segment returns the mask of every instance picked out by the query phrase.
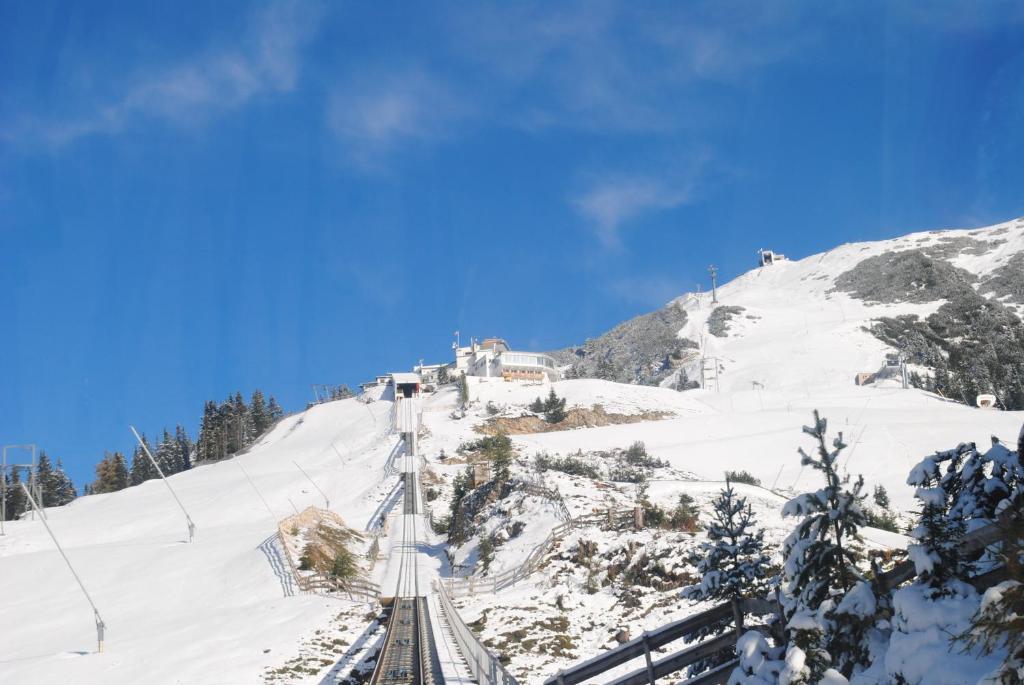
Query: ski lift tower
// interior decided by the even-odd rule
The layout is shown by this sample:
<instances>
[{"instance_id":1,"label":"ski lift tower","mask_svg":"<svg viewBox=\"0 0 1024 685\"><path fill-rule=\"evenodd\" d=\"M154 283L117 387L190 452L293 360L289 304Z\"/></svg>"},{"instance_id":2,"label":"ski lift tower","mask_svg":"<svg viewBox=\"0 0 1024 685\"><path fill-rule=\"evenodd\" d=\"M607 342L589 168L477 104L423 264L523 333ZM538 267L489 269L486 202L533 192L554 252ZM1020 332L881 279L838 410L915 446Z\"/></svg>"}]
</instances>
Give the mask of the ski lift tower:
<instances>
[{"instance_id":1,"label":"ski lift tower","mask_svg":"<svg viewBox=\"0 0 1024 685\"><path fill-rule=\"evenodd\" d=\"M19 467L27 470L28 476L26 485L36 501L42 502L43 488L36 477L37 467L37 450L35 444L25 444L23 445L4 445L2 452L2 461L0 461L0 535L5 535L4 522L7 518L6 504L7 498L7 481L8 469L13 475ZM8 462L8 451L15 452L27 452L31 455L29 462L25 463ZM31 508L33 521L35 516L35 510ZM45 517L42 509L40 509L40 516ZM15 512L16 516L23 512Z\"/></svg>"},{"instance_id":2,"label":"ski lift tower","mask_svg":"<svg viewBox=\"0 0 1024 685\"><path fill-rule=\"evenodd\" d=\"M718 304L717 295L717 267L712 264L708 268L711 277L712 287L712 304Z\"/></svg>"}]
</instances>

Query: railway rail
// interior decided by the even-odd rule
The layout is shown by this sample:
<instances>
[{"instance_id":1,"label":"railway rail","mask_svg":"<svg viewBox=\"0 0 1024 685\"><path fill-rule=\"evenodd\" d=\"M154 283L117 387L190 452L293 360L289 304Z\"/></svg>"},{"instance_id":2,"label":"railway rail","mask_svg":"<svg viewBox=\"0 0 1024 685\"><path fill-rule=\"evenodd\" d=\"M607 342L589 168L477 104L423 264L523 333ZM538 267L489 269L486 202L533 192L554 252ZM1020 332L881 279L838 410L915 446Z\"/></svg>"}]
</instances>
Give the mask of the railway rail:
<instances>
[{"instance_id":1,"label":"railway rail","mask_svg":"<svg viewBox=\"0 0 1024 685\"><path fill-rule=\"evenodd\" d=\"M444 682L437 654L426 596L420 590L419 582L417 524L418 509L417 474L414 466L403 474L404 484L401 551L395 595L390 601L390 615L382 649L370 682L374 685L437 685Z\"/></svg>"}]
</instances>

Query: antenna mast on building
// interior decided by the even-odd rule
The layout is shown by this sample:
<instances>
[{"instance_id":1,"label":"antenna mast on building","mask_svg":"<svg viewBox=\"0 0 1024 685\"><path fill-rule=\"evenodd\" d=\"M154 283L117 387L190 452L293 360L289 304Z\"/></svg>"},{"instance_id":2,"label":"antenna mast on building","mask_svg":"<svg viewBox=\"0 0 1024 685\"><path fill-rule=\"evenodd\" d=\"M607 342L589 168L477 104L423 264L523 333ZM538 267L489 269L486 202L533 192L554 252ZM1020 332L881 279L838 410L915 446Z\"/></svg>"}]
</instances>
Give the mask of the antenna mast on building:
<instances>
[{"instance_id":1,"label":"antenna mast on building","mask_svg":"<svg viewBox=\"0 0 1024 685\"><path fill-rule=\"evenodd\" d=\"M713 264L708 266L708 270L710 274L712 283L712 303L718 304L717 295L717 267Z\"/></svg>"}]
</instances>

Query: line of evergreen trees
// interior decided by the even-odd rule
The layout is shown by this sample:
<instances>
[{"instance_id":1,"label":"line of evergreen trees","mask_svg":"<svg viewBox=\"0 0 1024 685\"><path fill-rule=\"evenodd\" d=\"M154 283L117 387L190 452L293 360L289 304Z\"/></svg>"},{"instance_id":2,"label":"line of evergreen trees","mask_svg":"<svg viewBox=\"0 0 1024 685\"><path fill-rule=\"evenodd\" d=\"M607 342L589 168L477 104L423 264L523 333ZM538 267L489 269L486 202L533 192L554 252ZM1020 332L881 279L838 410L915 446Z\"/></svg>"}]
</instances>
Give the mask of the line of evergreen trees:
<instances>
[{"instance_id":1,"label":"line of evergreen trees","mask_svg":"<svg viewBox=\"0 0 1024 685\"><path fill-rule=\"evenodd\" d=\"M214 461L226 458L247 448L275 422L283 416L283 411L272 396L265 402L263 392L258 389L253 392L249 405L244 400L240 392L218 404L209 400L205 405L196 447L196 459L200 461Z\"/></svg>"},{"instance_id":2,"label":"line of evergreen trees","mask_svg":"<svg viewBox=\"0 0 1024 685\"><path fill-rule=\"evenodd\" d=\"M41 506L46 507L61 506L74 500L77 494L71 479L66 473L59 458L55 465L44 451L39 454L35 472L36 482L42 485L43 490ZM20 485L24 478L18 469L11 469L12 473L3 475L6 481L5 506L6 520L12 520L28 510L30 506Z\"/></svg>"},{"instance_id":3,"label":"line of evergreen trees","mask_svg":"<svg viewBox=\"0 0 1024 685\"><path fill-rule=\"evenodd\" d=\"M284 415L283 410L272 396L267 400L261 390L255 389L248 404L239 391L222 402L209 401L205 403L198 440L194 442L181 424L177 425L173 433L165 428L155 447L144 434L141 438L166 476L190 469L196 461L225 459L247 448ZM160 476L140 445L136 445L129 459L120 451L106 452L95 468L96 479L83 487L83 495L115 492ZM45 452L40 452L35 476L43 488L41 507L61 506L75 500L77 493L74 485L59 459L55 466ZM27 511L29 505L20 487L25 475L22 469L6 475L6 513L9 521Z\"/></svg>"}]
</instances>

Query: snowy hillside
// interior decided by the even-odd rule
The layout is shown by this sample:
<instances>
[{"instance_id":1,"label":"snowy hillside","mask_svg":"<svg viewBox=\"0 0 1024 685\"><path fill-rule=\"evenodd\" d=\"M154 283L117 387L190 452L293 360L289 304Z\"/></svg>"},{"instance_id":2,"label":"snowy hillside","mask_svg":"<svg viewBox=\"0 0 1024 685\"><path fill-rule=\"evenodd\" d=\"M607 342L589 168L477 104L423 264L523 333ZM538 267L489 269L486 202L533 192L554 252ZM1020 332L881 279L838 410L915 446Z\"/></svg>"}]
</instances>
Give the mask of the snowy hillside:
<instances>
[{"instance_id":1,"label":"snowy hillside","mask_svg":"<svg viewBox=\"0 0 1024 685\"><path fill-rule=\"evenodd\" d=\"M902 515L916 509L907 474L923 457L966 441L1015 443L1024 413L977 409L886 378L858 387L855 374L879 372L892 349L865 329L875 319L903 314L929 315L943 303L927 295L882 302L837 289L838 279L865 259L910 249L923 250L972 275L974 288L1019 310L1024 304L1014 272L1024 255L1024 219L986 229L913 234L896 240L845 245L820 255L755 269L718 289L718 314L709 293L684 295L671 306L686 314L676 337L694 342L681 346L660 387L586 378L533 384L470 377L465 413L454 384L423 396L419 449L424 497L436 531L419 531L424 580L455 575L485 579L516 567L565 520L634 506L636 486L615 476L623 451L641 441L649 458L649 498L669 512L683 493L693 498L703 521L727 470L749 471L764 486L742 485L773 546L790 530L780 511L789 494L819 487L818 475L800 464L796 449L809 443L801 431L817 408L846 439L841 469L885 488ZM279 522L311 505L332 510L363 537L356 546L365 574L390 596L399 577L397 525L381 537L381 551L372 570L366 560L373 533L397 505L393 401L377 391L372 395L326 403L286 418L243 456L174 475L170 480L198 527L197 541L189 545L183 516L162 483L155 480L119 492L80 498L69 506L48 510L48 520L108 624L106 652L96 655L91 611L38 520L11 521L0 541L0 576L5 588L0 625L0 683L166 683L335 682L368 655L381 636L377 607L359 600L299 593L276 536ZM700 609L679 598L679 587L694 582L694 566L683 557L696 545L694 533L657 529L608 531L595 524L575 529L546 552L540 569L512 588L459 597L458 610L488 645L507 653L510 671L523 683L537 683L564 667L613 646L619 634L635 634ZM440 525L451 509L451 497L481 437L507 431L514 453L510 474L521 489L481 498L459 540L448 540ZM527 406L552 390L566 401L569 420L540 430ZM538 469L535 456L578 459L589 475ZM898 550L908 542L899 534L868 528L865 540L876 550ZM678 392L673 384L684 373L707 387ZM485 566L481 544L493 545ZM630 560L644 555L642 573Z\"/></svg>"}]
</instances>

